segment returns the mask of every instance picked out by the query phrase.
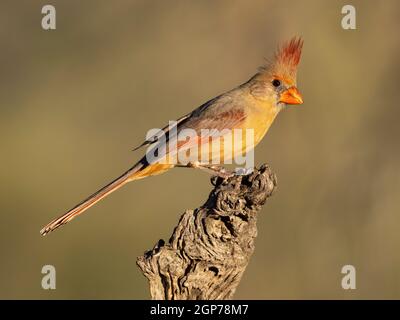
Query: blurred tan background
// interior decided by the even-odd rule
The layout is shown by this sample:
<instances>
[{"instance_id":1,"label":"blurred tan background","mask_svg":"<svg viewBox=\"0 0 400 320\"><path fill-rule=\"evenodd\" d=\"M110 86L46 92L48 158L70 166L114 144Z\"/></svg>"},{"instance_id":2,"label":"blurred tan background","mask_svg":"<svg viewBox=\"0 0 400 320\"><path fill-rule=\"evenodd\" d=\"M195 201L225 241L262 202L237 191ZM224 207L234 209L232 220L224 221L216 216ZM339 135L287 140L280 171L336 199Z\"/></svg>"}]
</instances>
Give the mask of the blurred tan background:
<instances>
[{"instance_id":1,"label":"blurred tan background","mask_svg":"<svg viewBox=\"0 0 400 320\"><path fill-rule=\"evenodd\" d=\"M51 219L67 210L133 164L142 153L129 151L143 140L148 129L161 126L193 109L209 99L247 80L281 42L295 35L303 35L305 44L297 82L306 102L300 107L287 109L277 118L266 138L256 150L256 164L269 163L278 176L278 189L259 215L256 250L235 297L239 299L380 298L400 298L400 245L399 96L400 50L398 1L176 1L2 1L0 5L0 135L1 149L0 298L71 299L145 299L149 297L147 282L135 265L136 257L152 247L159 238L168 239L183 209L198 207L207 198L210 187L208 174L193 170L176 169L166 174L130 184L97 205L80 218L45 238L39 235L40 228ZM41 27L41 6L52 3L57 9L57 30L44 32ZM341 288L341 267L348 263L357 268L357 290L346 291ZM41 267L46 264L55 265L57 272L57 290L41 290ZM341 29L341 6L350 3L357 9L357 30Z\"/></svg>"}]
</instances>

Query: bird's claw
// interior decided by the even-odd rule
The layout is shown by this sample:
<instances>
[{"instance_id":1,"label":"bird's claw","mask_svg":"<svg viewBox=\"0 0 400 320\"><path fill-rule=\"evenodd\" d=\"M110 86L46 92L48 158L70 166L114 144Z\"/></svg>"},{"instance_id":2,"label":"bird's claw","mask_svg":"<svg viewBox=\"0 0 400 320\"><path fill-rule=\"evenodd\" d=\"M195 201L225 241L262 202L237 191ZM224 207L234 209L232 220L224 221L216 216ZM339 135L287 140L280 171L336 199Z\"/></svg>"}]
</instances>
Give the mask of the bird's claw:
<instances>
[{"instance_id":1,"label":"bird's claw","mask_svg":"<svg viewBox=\"0 0 400 320\"><path fill-rule=\"evenodd\" d=\"M239 168L235 168L235 175L247 175L251 174L254 170L254 168L238 167Z\"/></svg>"}]
</instances>

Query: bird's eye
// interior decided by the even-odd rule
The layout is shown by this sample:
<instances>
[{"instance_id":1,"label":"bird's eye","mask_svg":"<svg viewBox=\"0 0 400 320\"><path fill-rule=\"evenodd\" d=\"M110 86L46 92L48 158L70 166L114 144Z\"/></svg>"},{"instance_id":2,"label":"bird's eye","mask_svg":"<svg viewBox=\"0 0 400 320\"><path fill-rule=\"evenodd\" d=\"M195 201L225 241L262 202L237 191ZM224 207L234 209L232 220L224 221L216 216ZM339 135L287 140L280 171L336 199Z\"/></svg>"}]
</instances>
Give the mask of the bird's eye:
<instances>
[{"instance_id":1,"label":"bird's eye","mask_svg":"<svg viewBox=\"0 0 400 320\"><path fill-rule=\"evenodd\" d=\"M277 79L274 79L272 82L273 86L275 87L279 87L281 85L281 81Z\"/></svg>"}]
</instances>

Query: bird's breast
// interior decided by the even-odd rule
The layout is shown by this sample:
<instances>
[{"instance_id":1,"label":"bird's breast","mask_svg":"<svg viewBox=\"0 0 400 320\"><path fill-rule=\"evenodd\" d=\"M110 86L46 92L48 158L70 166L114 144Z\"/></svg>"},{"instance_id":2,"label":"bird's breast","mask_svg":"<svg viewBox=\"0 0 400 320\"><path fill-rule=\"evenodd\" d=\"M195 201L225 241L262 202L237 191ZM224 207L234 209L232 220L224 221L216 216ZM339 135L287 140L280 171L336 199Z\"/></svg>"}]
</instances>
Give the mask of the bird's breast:
<instances>
[{"instance_id":1,"label":"bird's breast","mask_svg":"<svg viewBox=\"0 0 400 320\"><path fill-rule=\"evenodd\" d=\"M245 124L246 129L251 129L254 133L254 146L256 146L263 138L267 132L273 122L279 111L274 107L269 105L259 107L249 112L246 120L244 126Z\"/></svg>"}]
</instances>

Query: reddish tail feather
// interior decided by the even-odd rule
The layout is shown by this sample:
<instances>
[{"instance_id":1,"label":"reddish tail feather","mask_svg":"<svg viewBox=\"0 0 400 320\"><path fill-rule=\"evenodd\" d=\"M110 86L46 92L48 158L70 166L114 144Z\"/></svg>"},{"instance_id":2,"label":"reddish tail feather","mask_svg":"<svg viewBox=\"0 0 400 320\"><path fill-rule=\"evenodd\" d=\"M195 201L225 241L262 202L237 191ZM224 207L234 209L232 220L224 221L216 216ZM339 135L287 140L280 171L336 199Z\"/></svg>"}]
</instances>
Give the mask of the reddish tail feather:
<instances>
[{"instance_id":1,"label":"reddish tail feather","mask_svg":"<svg viewBox=\"0 0 400 320\"><path fill-rule=\"evenodd\" d=\"M58 218L54 219L44 227L41 229L40 233L44 236L50 232L67 223L88 209L99 201L107 196L124 185L131 180L134 173L139 171L143 167L140 163L130 169L122 175L111 182L92 195Z\"/></svg>"}]
</instances>

